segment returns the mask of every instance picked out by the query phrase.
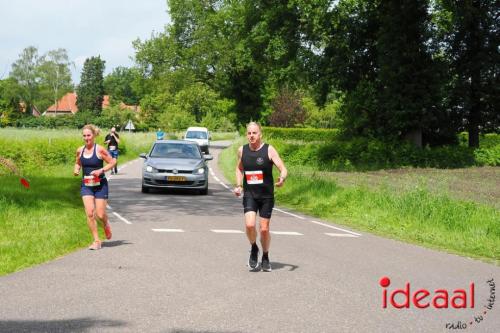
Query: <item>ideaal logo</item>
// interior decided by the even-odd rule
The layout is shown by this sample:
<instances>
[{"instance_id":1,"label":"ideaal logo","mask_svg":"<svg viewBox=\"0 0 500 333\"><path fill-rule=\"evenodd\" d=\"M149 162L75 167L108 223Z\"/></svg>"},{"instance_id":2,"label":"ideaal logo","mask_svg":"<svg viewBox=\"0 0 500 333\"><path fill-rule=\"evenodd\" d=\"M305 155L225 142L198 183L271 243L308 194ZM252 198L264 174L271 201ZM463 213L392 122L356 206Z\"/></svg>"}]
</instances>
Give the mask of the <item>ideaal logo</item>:
<instances>
[{"instance_id":1,"label":"ideaal logo","mask_svg":"<svg viewBox=\"0 0 500 333\"><path fill-rule=\"evenodd\" d=\"M472 281L467 288L450 290L444 289L437 289L433 291L423 288L412 291L410 282L407 281L404 288L389 290L387 289L391 283L389 277L382 277L379 282L380 286L383 288L382 293L382 308L386 309L389 305L398 309L409 308L413 305L415 308L422 309L430 308L441 309L445 309L450 307L456 309L475 309L475 285ZM495 283L493 278L486 281L489 288L489 297L483 306L484 308L480 314L475 316L472 320L466 321L459 321L455 323L446 323L445 328L450 329L464 329L474 324L478 324L484 320L484 316L493 308L495 300Z\"/></svg>"},{"instance_id":2,"label":"ideaal logo","mask_svg":"<svg viewBox=\"0 0 500 333\"><path fill-rule=\"evenodd\" d=\"M424 309L424 308L433 307L437 309L452 307L457 309L471 307L469 308L474 308L474 282L470 283L468 290L464 289L456 289L451 293L445 289L437 289L433 292L426 289L418 289L412 292L410 282L407 282L404 289L395 289L389 292L386 288L390 285L391 281L387 276L380 279L380 284L383 288L382 307L387 308L389 299L390 304L395 308L410 308L411 304L417 308ZM402 303L398 303L395 298L399 295L402 295L404 300Z\"/></svg>"}]
</instances>

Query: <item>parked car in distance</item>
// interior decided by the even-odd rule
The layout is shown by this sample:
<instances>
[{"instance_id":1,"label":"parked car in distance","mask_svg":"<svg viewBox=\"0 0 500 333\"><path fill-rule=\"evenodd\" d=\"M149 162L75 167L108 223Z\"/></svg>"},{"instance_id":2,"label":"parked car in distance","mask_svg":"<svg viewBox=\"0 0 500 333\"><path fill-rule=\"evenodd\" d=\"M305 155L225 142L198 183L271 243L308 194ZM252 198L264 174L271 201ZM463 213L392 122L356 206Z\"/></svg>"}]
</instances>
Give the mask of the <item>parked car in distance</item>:
<instances>
[{"instance_id":1,"label":"parked car in distance","mask_svg":"<svg viewBox=\"0 0 500 333\"><path fill-rule=\"evenodd\" d=\"M210 134L207 128L203 127L189 127L186 131L184 136L184 140L195 142L200 146L202 152L206 154L209 154L209 146Z\"/></svg>"},{"instance_id":2,"label":"parked car in distance","mask_svg":"<svg viewBox=\"0 0 500 333\"><path fill-rule=\"evenodd\" d=\"M200 147L194 142L182 140L156 140L148 154L143 153L139 156L144 159L142 174L142 192L147 193L151 189L155 188L160 189L174 188L181 189L190 189L195 190L204 195L208 194L208 169L206 161L214 159L211 155L201 153Z\"/></svg>"}]
</instances>

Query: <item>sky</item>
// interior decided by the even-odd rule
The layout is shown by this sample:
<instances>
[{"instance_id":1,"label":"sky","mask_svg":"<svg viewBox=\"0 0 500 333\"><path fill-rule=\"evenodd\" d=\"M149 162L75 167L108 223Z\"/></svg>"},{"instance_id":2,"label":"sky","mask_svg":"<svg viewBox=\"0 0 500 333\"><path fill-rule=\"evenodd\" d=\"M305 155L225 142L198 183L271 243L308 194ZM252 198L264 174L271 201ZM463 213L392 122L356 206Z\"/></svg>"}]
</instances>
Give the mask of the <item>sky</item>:
<instances>
[{"instance_id":1,"label":"sky","mask_svg":"<svg viewBox=\"0 0 500 333\"><path fill-rule=\"evenodd\" d=\"M121 66L131 67L133 63L134 50L132 46L132 41L138 38L142 40L149 39L153 32L163 32L165 25L169 23L166 0L0 0L0 79L5 79L11 70L11 66L19 57L23 49L29 46L36 46L40 56L50 50L61 48L67 49L69 59L75 63L72 72L73 82L78 84L84 61L88 57L100 55L106 62L105 74L110 73L112 69Z\"/></svg>"}]
</instances>

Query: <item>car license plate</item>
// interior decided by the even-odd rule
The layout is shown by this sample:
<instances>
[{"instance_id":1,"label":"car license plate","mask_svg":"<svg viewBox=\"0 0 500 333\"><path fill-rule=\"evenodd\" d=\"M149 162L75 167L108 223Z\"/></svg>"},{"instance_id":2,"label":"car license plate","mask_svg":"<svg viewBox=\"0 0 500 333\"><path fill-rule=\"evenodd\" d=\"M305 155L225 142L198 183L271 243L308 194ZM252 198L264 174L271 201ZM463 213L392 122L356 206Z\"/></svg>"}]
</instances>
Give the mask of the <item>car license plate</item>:
<instances>
[{"instance_id":1,"label":"car license plate","mask_svg":"<svg viewBox=\"0 0 500 333\"><path fill-rule=\"evenodd\" d=\"M167 181L186 181L186 178L183 176L167 176Z\"/></svg>"}]
</instances>

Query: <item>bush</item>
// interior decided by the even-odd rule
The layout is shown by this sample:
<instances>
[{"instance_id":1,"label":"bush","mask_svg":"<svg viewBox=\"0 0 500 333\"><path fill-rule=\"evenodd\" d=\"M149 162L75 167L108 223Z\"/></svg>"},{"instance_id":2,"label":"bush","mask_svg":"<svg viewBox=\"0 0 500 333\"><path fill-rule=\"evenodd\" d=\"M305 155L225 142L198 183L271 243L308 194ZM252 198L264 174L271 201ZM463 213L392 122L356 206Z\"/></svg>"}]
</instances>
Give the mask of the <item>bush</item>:
<instances>
[{"instance_id":1,"label":"bush","mask_svg":"<svg viewBox=\"0 0 500 333\"><path fill-rule=\"evenodd\" d=\"M338 136L340 132L336 129L325 129L303 128L285 128L267 127L263 127L263 135L267 138L275 139L292 140L315 141L330 141L335 140Z\"/></svg>"},{"instance_id":2,"label":"bush","mask_svg":"<svg viewBox=\"0 0 500 333\"><path fill-rule=\"evenodd\" d=\"M310 166L321 170L334 171L365 171L391 168L412 167L455 168L477 165L500 165L500 152L498 146L475 150L461 146L447 146L434 148L426 147L422 149L407 143L387 143L376 140L363 138L355 138L347 141L338 139L333 142L322 144L292 144L276 139L270 141L277 149L285 162L293 165Z\"/></svg>"}]
</instances>

